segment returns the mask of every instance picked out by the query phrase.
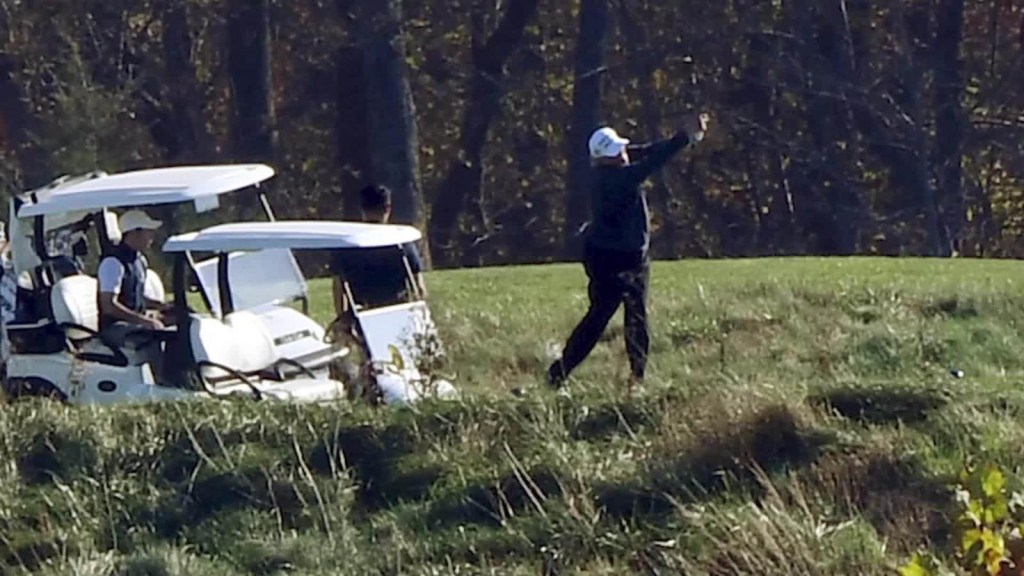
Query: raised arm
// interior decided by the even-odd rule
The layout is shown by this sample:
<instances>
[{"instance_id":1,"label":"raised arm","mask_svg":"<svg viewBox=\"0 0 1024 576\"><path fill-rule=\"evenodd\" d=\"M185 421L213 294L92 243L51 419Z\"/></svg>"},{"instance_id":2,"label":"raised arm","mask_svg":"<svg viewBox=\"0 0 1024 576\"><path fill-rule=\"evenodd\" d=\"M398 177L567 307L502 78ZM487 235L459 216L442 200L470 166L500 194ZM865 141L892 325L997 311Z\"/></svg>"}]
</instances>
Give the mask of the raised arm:
<instances>
[{"instance_id":1,"label":"raised arm","mask_svg":"<svg viewBox=\"0 0 1024 576\"><path fill-rule=\"evenodd\" d=\"M692 143L698 142L702 139L709 120L707 114L694 114L684 119L683 127L671 138L647 144L637 145L631 148L627 146L627 150L631 156L635 150L640 156L636 161L626 166L625 178L635 184L642 182L671 159L676 153Z\"/></svg>"},{"instance_id":2,"label":"raised arm","mask_svg":"<svg viewBox=\"0 0 1024 576\"><path fill-rule=\"evenodd\" d=\"M633 183L639 183L645 180L652 174L666 164L676 153L684 148L690 143L690 139L685 132L680 132L671 138L636 147L641 157L625 167L625 178ZM633 151L628 150L632 158Z\"/></svg>"},{"instance_id":3,"label":"raised arm","mask_svg":"<svg viewBox=\"0 0 1024 576\"><path fill-rule=\"evenodd\" d=\"M672 145L672 138L668 138L662 140L646 143L632 143L627 145L626 149L632 162L636 163L646 160L651 154L661 151L666 147Z\"/></svg>"}]
</instances>

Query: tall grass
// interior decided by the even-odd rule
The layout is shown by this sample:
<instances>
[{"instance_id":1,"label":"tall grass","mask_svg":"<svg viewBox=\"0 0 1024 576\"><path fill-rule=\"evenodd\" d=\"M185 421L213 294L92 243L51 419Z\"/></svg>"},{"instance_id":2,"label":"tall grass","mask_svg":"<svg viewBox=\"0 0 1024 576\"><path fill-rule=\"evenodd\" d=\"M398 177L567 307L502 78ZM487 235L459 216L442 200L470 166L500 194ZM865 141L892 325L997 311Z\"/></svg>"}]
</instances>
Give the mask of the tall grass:
<instances>
[{"instance_id":1,"label":"tall grass","mask_svg":"<svg viewBox=\"0 0 1024 576\"><path fill-rule=\"evenodd\" d=\"M919 546L942 547L949 533L950 481L966 457L980 454L1007 465L1024 457L1021 335L1020 274L1011 262L845 259L659 263L654 267L651 379L643 393L627 399L620 319L571 381L572 398L560 398L540 387L550 348L563 340L585 309L583 274L574 266L455 271L429 275L432 307L449 354L445 368L465 392L462 400L376 410L363 406L276 406L243 400L106 409L28 401L0 407L0 572L36 574L884 574ZM314 283L313 308L325 321L330 315L326 284ZM508 393L515 386L530 391L522 399Z\"/></svg>"}]
</instances>

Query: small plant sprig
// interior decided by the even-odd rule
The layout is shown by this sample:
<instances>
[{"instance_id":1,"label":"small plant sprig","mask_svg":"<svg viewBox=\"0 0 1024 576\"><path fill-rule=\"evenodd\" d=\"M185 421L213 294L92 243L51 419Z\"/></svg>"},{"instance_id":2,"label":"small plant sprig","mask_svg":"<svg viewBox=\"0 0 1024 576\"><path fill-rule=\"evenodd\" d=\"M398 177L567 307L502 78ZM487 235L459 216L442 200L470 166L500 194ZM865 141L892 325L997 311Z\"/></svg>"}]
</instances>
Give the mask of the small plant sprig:
<instances>
[{"instance_id":1,"label":"small plant sprig","mask_svg":"<svg viewBox=\"0 0 1024 576\"><path fill-rule=\"evenodd\" d=\"M975 576L1024 576L1024 494L1018 491L1010 491L1008 479L1001 469L993 465L978 467L968 465L960 475L955 491L957 515L954 525L952 554L962 572L954 573L944 568L939 560L930 553L920 552L906 565L899 569L900 576L949 576L956 574Z\"/></svg>"}]
</instances>

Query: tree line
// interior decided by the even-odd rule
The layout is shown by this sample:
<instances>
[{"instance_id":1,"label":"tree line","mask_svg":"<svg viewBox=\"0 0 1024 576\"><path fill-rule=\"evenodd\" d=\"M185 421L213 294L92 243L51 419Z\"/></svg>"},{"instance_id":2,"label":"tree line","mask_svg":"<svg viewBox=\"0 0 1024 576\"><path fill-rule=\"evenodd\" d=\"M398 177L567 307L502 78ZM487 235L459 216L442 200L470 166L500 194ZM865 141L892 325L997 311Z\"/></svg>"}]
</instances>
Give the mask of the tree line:
<instances>
[{"instance_id":1,"label":"tree line","mask_svg":"<svg viewBox=\"0 0 1024 576\"><path fill-rule=\"evenodd\" d=\"M395 192L395 221L418 225L425 233L425 250L435 268L573 260L588 211L586 139L592 129L606 122L636 141L668 136L683 113L699 108L711 112L715 129L703 146L680 157L648 184L655 226L652 248L656 258L863 254L1006 257L1021 255L1024 230L1024 7L1008 0L794 0L789 2L613 0L416 0L81 0L73 3L0 0L0 174L7 194L46 183L59 175L101 169L109 172L168 164L257 161L270 163L280 174L270 185L281 217L357 218L357 191L368 182L384 183Z\"/></svg>"}]
</instances>

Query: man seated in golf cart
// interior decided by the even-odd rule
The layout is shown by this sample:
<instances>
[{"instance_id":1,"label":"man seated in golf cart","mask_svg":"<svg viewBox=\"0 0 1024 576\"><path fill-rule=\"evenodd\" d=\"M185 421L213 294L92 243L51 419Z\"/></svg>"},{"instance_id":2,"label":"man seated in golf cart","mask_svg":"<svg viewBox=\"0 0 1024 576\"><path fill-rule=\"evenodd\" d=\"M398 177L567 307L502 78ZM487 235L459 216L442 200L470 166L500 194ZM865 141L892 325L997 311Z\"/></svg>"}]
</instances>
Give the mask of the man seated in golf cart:
<instances>
[{"instance_id":1,"label":"man seated in golf cart","mask_svg":"<svg viewBox=\"0 0 1024 576\"><path fill-rule=\"evenodd\" d=\"M422 260L415 244L410 242L397 246L390 246L354 251L341 250L336 253L331 263L335 309L339 318L348 318L356 306L367 309L377 308L407 302L424 297L426 292L422 269ZM391 193L388 188L378 185L369 185L361 191L361 209L364 222L388 224L391 214ZM350 302L342 286L343 281L348 282L354 302ZM340 322L339 328L347 334L351 327ZM415 282L407 281L411 275Z\"/></svg>"},{"instance_id":2,"label":"man seated in golf cart","mask_svg":"<svg viewBox=\"0 0 1024 576\"><path fill-rule=\"evenodd\" d=\"M100 331L114 343L120 346L134 333L163 329L169 320L170 305L152 300L145 295L145 286L148 264L142 252L152 245L156 231L162 222L152 219L142 210L131 210L124 213L118 220L123 237L101 261L98 268L98 287L99 325ZM150 311L156 311L160 315L152 315Z\"/></svg>"}]
</instances>

